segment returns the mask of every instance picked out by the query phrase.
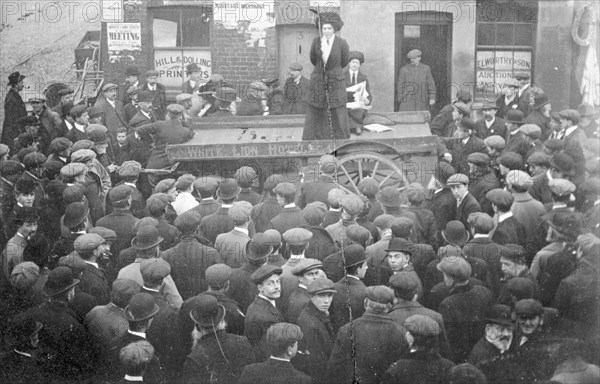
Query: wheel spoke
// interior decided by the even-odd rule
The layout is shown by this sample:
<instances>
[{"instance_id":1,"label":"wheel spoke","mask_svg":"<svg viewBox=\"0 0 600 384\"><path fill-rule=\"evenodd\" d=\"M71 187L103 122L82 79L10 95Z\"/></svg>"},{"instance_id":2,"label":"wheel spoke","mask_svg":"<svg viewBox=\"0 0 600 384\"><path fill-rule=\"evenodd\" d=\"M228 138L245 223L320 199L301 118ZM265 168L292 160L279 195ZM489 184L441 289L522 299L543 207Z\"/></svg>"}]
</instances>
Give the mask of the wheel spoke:
<instances>
[{"instance_id":1,"label":"wheel spoke","mask_svg":"<svg viewBox=\"0 0 600 384\"><path fill-rule=\"evenodd\" d=\"M360 159L358 159L358 169L359 181L363 179L363 173L362 164L362 160Z\"/></svg>"},{"instance_id":2,"label":"wheel spoke","mask_svg":"<svg viewBox=\"0 0 600 384\"><path fill-rule=\"evenodd\" d=\"M372 171L371 177L375 179L375 178L379 164L381 163L379 162L381 161L377 160L374 167Z\"/></svg>"},{"instance_id":3,"label":"wheel spoke","mask_svg":"<svg viewBox=\"0 0 600 384\"><path fill-rule=\"evenodd\" d=\"M381 187L386 182L396 173L398 173L395 170L393 171L385 177L383 181L381 182L379 186Z\"/></svg>"},{"instance_id":4,"label":"wheel spoke","mask_svg":"<svg viewBox=\"0 0 600 384\"><path fill-rule=\"evenodd\" d=\"M358 190L357 186L352 178L349 174L346 169L343 165L340 165L340 166L348 179L348 180L352 185L354 188L356 192L354 193L358 192Z\"/></svg>"}]
</instances>

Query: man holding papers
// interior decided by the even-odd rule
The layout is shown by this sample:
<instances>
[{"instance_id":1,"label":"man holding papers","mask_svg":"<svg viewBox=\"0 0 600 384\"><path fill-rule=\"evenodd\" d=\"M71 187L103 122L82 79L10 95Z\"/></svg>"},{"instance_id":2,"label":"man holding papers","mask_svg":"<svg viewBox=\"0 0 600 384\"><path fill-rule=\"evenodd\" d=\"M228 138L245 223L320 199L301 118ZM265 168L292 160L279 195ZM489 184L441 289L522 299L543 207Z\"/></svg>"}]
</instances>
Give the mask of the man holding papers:
<instances>
[{"instance_id":1,"label":"man holding papers","mask_svg":"<svg viewBox=\"0 0 600 384\"><path fill-rule=\"evenodd\" d=\"M350 131L354 132L358 135L362 134L363 122L372 101L372 96L370 92L368 77L360 71L360 67L365 61L364 56L362 52L353 51L349 53L349 64L345 72L347 95L348 127Z\"/></svg>"}]
</instances>

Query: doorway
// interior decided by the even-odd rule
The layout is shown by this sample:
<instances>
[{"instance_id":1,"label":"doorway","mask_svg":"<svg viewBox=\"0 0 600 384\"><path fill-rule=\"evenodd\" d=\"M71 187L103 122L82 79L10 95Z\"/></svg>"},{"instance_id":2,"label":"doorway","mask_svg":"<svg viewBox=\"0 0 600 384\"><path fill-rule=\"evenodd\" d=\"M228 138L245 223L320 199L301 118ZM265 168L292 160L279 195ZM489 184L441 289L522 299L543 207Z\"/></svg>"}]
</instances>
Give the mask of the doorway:
<instances>
[{"instance_id":1,"label":"doorway","mask_svg":"<svg viewBox=\"0 0 600 384\"><path fill-rule=\"evenodd\" d=\"M280 84L283 86L288 76L289 69L289 65L296 62L303 66L303 76L310 79L310 75L313 69L313 66L310 61L310 50L313 39L318 36L318 32L313 24L302 25L294 24L292 25L284 25L278 26L279 46L279 76Z\"/></svg>"},{"instance_id":2,"label":"doorway","mask_svg":"<svg viewBox=\"0 0 600 384\"><path fill-rule=\"evenodd\" d=\"M396 13L395 40L395 96L398 91L398 81L400 69L405 65L410 63L407 57L408 52L414 49L419 49L422 53L422 62L430 67L436 86L436 102L431 109L431 115L435 116L442 107L450 103L452 98L450 82L451 76L452 48L452 27L453 15L449 13L431 11ZM395 99L394 108L395 112L399 110L399 104Z\"/></svg>"}]
</instances>

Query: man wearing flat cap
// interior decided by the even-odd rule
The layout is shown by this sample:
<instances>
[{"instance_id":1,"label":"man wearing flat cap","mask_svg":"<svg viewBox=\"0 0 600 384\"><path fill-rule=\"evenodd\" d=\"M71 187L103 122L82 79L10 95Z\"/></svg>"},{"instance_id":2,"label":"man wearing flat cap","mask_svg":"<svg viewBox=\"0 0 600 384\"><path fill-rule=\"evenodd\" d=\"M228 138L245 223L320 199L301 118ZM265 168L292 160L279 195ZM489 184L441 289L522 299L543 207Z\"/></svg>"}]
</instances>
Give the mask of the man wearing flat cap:
<instances>
[{"instance_id":1,"label":"man wearing flat cap","mask_svg":"<svg viewBox=\"0 0 600 384\"><path fill-rule=\"evenodd\" d=\"M499 107L493 102L485 102L483 105L483 110L484 118L475 122L475 130L478 137L483 140L490 136L497 135L504 138L507 132L505 120L496 116Z\"/></svg>"},{"instance_id":2,"label":"man wearing flat cap","mask_svg":"<svg viewBox=\"0 0 600 384\"><path fill-rule=\"evenodd\" d=\"M0 142L13 149L14 141L20 132L20 127L17 120L27 116L27 110L24 102L19 93L24 89L24 82L25 76L20 74L19 72L15 72L8 76L9 89L4 102L4 111L5 111L1 137Z\"/></svg>"},{"instance_id":3,"label":"man wearing flat cap","mask_svg":"<svg viewBox=\"0 0 600 384\"><path fill-rule=\"evenodd\" d=\"M234 177L240 187L242 188L238 197L238 201L246 201L250 203L254 206L258 204L261 200L262 196L256 192L253 188L254 185L258 186L258 176L254 168L247 166L243 166L237 169Z\"/></svg>"},{"instance_id":4,"label":"man wearing flat cap","mask_svg":"<svg viewBox=\"0 0 600 384\"><path fill-rule=\"evenodd\" d=\"M228 214L229 209L231 208L236 201L241 189L235 180L231 178L229 178L222 181L218 186L216 192L216 196L222 205L212 214L202 217L200 228L202 235L214 244L218 235L224 233L231 231L235 226L233 220ZM251 237L254 233L254 225L249 230L249 234Z\"/></svg>"},{"instance_id":5,"label":"man wearing flat cap","mask_svg":"<svg viewBox=\"0 0 600 384\"><path fill-rule=\"evenodd\" d=\"M245 316L240 306L240 304L229 296L230 283L233 270L225 264L219 263L211 266L207 268L205 273L206 281L208 287L204 294L212 296L217 299L219 304L225 308L226 312L224 319L226 323L226 329L228 333L244 336L244 324Z\"/></svg>"},{"instance_id":6,"label":"man wearing flat cap","mask_svg":"<svg viewBox=\"0 0 600 384\"><path fill-rule=\"evenodd\" d=\"M481 207L479 203L472 194L468 191L469 180L468 176L460 173L457 173L448 178L446 185L449 187L456 200L456 215L454 219L462 222L468 228L468 217L472 212L481 212Z\"/></svg>"},{"instance_id":7,"label":"man wearing flat cap","mask_svg":"<svg viewBox=\"0 0 600 384\"><path fill-rule=\"evenodd\" d=\"M436 88L430 67L425 64L421 63L421 51L417 49L413 49L407 55L411 63L407 64L400 69L400 73L398 79L398 94L396 98L399 106L399 111L427 111L435 104L436 98Z\"/></svg>"},{"instance_id":8,"label":"man wearing flat cap","mask_svg":"<svg viewBox=\"0 0 600 384\"><path fill-rule=\"evenodd\" d=\"M146 82L140 85L140 89L144 91L150 92L152 96L152 102L153 108L157 116L157 120L164 120L166 112L167 105L167 101L165 88L164 84L158 83L159 74L160 75L158 71L152 69L145 72Z\"/></svg>"},{"instance_id":9,"label":"man wearing flat cap","mask_svg":"<svg viewBox=\"0 0 600 384\"><path fill-rule=\"evenodd\" d=\"M193 131L183 125L183 117L184 110L183 106L176 104L171 104L166 107L167 112L166 121L159 121L154 123L143 125L137 128L136 132L143 140L154 143L146 168L155 169L159 169L171 166L172 164L169 160L166 154L166 146L170 144L181 144L190 140L194 135ZM153 186L161 179L153 175L149 175L149 181Z\"/></svg>"},{"instance_id":10,"label":"man wearing flat cap","mask_svg":"<svg viewBox=\"0 0 600 384\"><path fill-rule=\"evenodd\" d=\"M518 72L513 75L518 85L518 88L516 92L516 96L518 108L523 114L525 116L529 115L532 110L535 103L535 99L536 95L540 94L544 94L543 89L538 85L531 82L531 72Z\"/></svg>"},{"instance_id":11,"label":"man wearing flat cap","mask_svg":"<svg viewBox=\"0 0 600 384\"><path fill-rule=\"evenodd\" d=\"M36 118L39 124L40 146L40 151L43 153L47 153L48 147L52 140L58 137L64 137L67 132L65 127L59 114L46 107L45 100L44 98L34 98L29 98L28 102L32 108L32 112L31 117Z\"/></svg>"},{"instance_id":12,"label":"man wearing flat cap","mask_svg":"<svg viewBox=\"0 0 600 384\"><path fill-rule=\"evenodd\" d=\"M443 382L447 379L449 371L454 365L452 361L441 357L438 350L439 340L441 333L441 329L437 322L426 316L417 314L409 317L402 323L404 328L407 330L406 337L410 349L410 353L392 364L386 372L384 377L381 383L391 384L412 381L420 383L427 382Z\"/></svg>"},{"instance_id":13,"label":"man wearing flat cap","mask_svg":"<svg viewBox=\"0 0 600 384\"><path fill-rule=\"evenodd\" d=\"M328 370L330 374L330 382L350 383L354 381L366 383L377 383L384 373L393 362L399 359L401 355L408 351L408 345L405 337L406 331L403 326L397 323L387 314L393 305L394 299L394 293L391 288L379 285L368 287L366 291L366 298L364 302L365 312L360 318L353 317L352 323L344 325L338 332L331 356L328 365Z\"/></svg>"},{"instance_id":14,"label":"man wearing flat cap","mask_svg":"<svg viewBox=\"0 0 600 384\"><path fill-rule=\"evenodd\" d=\"M334 155L324 154L314 166L318 168L315 173L318 177L306 177L302 184L298 195L295 200L297 205L303 210L307 204L317 201L327 204L327 200L329 191L337 187L334 177L338 170L339 161Z\"/></svg>"},{"instance_id":15,"label":"man wearing flat cap","mask_svg":"<svg viewBox=\"0 0 600 384\"><path fill-rule=\"evenodd\" d=\"M298 318L296 322L302 331L304 337L299 343L299 349L304 353L296 358L295 364L299 369L312 377L314 383L329 383L327 367L327 363L330 357L336 335L330 319L330 314L329 309L335 289L334 283L330 280L326 278L318 278L310 283L307 288L309 296L309 301Z\"/></svg>"},{"instance_id":16,"label":"man wearing flat cap","mask_svg":"<svg viewBox=\"0 0 600 384\"><path fill-rule=\"evenodd\" d=\"M284 85L283 92L284 97L283 114L306 114L307 102L310 80L302 75L303 67L300 63L292 63L289 67L289 75Z\"/></svg>"},{"instance_id":17,"label":"man wearing flat cap","mask_svg":"<svg viewBox=\"0 0 600 384\"><path fill-rule=\"evenodd\" d=\"M296 323L300 314L310 301L310 296L307 289L311 282L320 277L321 275L323 265L320 260L305 258L299 261L292 269L292 274L298 278L298 287L293 290L289 296L288 302L285 308L284 315L288 322Z\"/></svg>"},{"instance_id":18,"label":"man wearing flat cap","mask_svg":"<svg viewBox=\"0 0 600 384\"><path fill-rule=\"evenodd\" d=\"M76 142L83 139L88 139L88 134L86 133L86 129L89 124L88 106L84 105L77 105L72 108L69 112L70 116L73 120L72 128L66 133L65 137L71 141Z\"/></svg>"},{"instance_id":19,"label":"man wearing flat cap","mask_svg":"<svg viewBox=\"0 0 600 384\"><path fill-rule=\"evenodd\" d=\"M537 230L542 222L542 217L546 212L542 203L536 200L530 195L528 191L533 185L533 179L525 172L517 170L511 170L506 177L507 188L514 197L514 201L511 210L515 219L522 224L525 230L525 237L529 243L527 249L530 249L531 243L537 234Z\"/></svg>"},{"instance_id":20,"label":"man wearing flat cap","mask_svg":"<svg viewBox=\"0 0 600 384\"><path fill-rule=\"evenodd\" d=\"M104 114L103 125L107 126L111 143L113 149L117 147L116 134L117 130L122 127L128 127L128 123L123 116L123 102L117 99L117 91L118 87L116 84L108 83L102 87L102 93L103 97L98 98L94 106L96 108Z\"/></svg>"},{"instance_id":21,"label":"man wearing flat cap","mask_svg":"<svg viewBox=\"0 0 600 384\"><path fill-rule=\"evenodd\" d=\"M283 383L306 384L312 383L310 376L298 371L290 361L297 356L298 350L298 343L303 338L303 334L299 327L295 324L279 322L269 327L265 338L269 357L266 361L259 363L249 365L245 367L239 380L239 384L245 384L264 383L268 384Z\"/></svg>"},{"instance_id":22,"label":"man wearing flat cap","mask_svg":"<svg viewBox=\"0 0 600 384\"><path fill-rule=\"evenodd\" d=\"M307 221L307 225L299 227L301 228L309 230L313 235L308 247L305 251L305 257L318 259L323 261L327 256L336 252L338 248L330 233L324 228L322 226L323 221L327 212L327 206L320 202L313 202L306 206L303 211L303 218Z\"/></svg>"},{"instance_id":23,"label":"man wearing flat cap","mask_svg":"<svg viewBox=\"0 0 600 384\"><path fill-rule=\"evenodd\" d=\"M80 290L93 296L99 305L106 305L110 300L110 289L105 271L100 265L101 261L109 256L109 246L104 239L100 235L87 233L80 236L74 241L74 248L78 255L82 258L85 263L85 268L80 276Z\"/></svg>"},{"instance_id":24,"label":"man wearing flat cap","mask_svg":"<svg viewBox=\"0 0 600 384\"><path fill-rule=\"evenodd\" d=\"M472 269L468 261L461 257L442 258L436 268L443 273L444 283L449 289L450 294L439 304L439 313L443 316L451 349L454 354L454 361L459 362L465 361L472 348L484 334L484 324L482 320L492 303L492 292L483 286L473 285L470 280Z\"/></svg>"},{"instance_id":25,"label":"man wearing flat cap","mask_svg":"<svg viewBox=\"0 0 600 384\"><path fill-rule=\"evenodd\" d=\"M483 211L491 215L493 214L493 210L491 204L485 197L487 192L493 189L501 187L493 171L490 166L491 162L490 158L486 153L476 152L471 154L467 157L467 161L469 168L469 173L470 181L468 189L470 192L480 204Z\"/></svg>"},{"instance_id":26,"label":"man wearing flat cap","mask_svg":"<svg viewBox=\"0 0 600 384\"><path fill-rule=\"evenodd\" d=\"M197 200L199 204L191 210L198 212L201 217L209 216L219 210L221 204L214 197L219 185L217 178L209 176L203 176L196 179L193 183L193 187L196 193L199 198Z\"/></svg>"},{"instance_id":27,"label":"man wearing flat cap","mask_svg":"<svg viewBox=\"0 0 600 384\"><path fill-rule=\"evenodd\" d=\"M444 153L445 158L449 154L451 158L450 164L460 173L468 174L468 168L467 159L470 154L477 152L486 152L486 146L482 139L476 136L476 129L474 121L468 117L464 117L457 122L455 131L452 137L440 139L440 152Z\"/></svg>"},{"instance_id":28,"label":"man wearing flat cap","mask_svg":"<svg viewBox=\"0 0 600 384\"><path fill-rule=\"evenodd\" d=\"M148 339L156 349L159 356L161 356L161 362L166 369L173 369L177 361L178 356L174 353L177 336L177 328L173 325L177 323L177 312L172 308L164 294L160 292L164 279L171 275L171 268L169 263L161 258L144 259L140 263L140 271L143 280L143 284L140 292L149 294L154 298L154 302L158 305L159 309L147 331Z\"/></svg>"},{"instance_id":29,"label":"man wearing flat cap","mask_svg":"<svg viewBox=\"0 0 600 384\"><path fill-rule=\"evenodd\" d=\"M236 201L228 211L228 216L232 219L234 226L232 230L226 233L219 234L215 241L215 247L218 251L224 263L233 268L238 268L246 261L245 250L246 245L250 240L249 232L250 216L252 205L246 201Z\"/></svg>"},{"instance_id":30,"label":"man wearing flat cap","mask_svg":"<svg viewBox=\"0 0 600 384\"><path fill-rule=\"evenodd\" d=\"M267 335L267 331L271 325L284 321L284 317L279 309L276 305L276 300L280 298L281 292L280 276L282 269L268 264L264 264L251 275L252 280L258 289L258 295L249 307L246 314L244 334L255 349L255 353L257 357L264 358L268 356Z\"/></svg>"},{"instance_id":31,"label":"man wearing flat cap","mask_svg":"<svg viewBox=\"0 0 600 384\"><path fill-rule=\"evenodd\" d=\"M175 246L163 252L161 257L171 265L171 274L184 300L194 296L206 290L208 286L205 276L205 271L212 265L223 262L217 250L204 244L199 240L198 229L201 221L201 217L197 212L190 210L182 214L176 218L174 224L180 234L180 236Z\"/></svg>"},{"instance_id":32,"label":"man wearing flat cap","mask_svg":"<svg viewBox=\"0 0 600 384\"><path fill-rule=\"evenodd\" d=\"M526 234L524 226L514 217L511 210L514 200L513 195L509 192L499 188L490 190L485 197L491 202L494 213L494 219L496 223L496 229L492 237L492 241L502 245L509 244L518 244L525 246L528 240L525 238Z\"/></svg>"},{"instance_id":33,"label":"man wearing flat cap","mask_svg":"<svg viewBox=\"0 0 600 384\"><path fill-rule=\"evenodd\" d=\"M112 201L113 212L97 220L96 225L108 228L117 233L117 243L121 251L129 247L131 241L135 235L135 231L134 226L138 219L131 213L131 196L132 190L129 186L121 185L111 189L108 195L108 199Z\"/></svg>"},{"instance_id":34,"label":"man wearing flat cap","mask_svg":"<svg viewBox=\"0 0 600 384\"><path fill-rule=\"evenodd\" d=\"M558 134L558 138L564 142L564 153L570 156L573 160L575 164L575 184L578 184L583 181L583 177L585 170L585 157L582 149L587 139L585 132L577 126L580 119L580 113L576 110L567 109L559 112L561 130Z\"/></svg>"},{"instance_id":35,"label":"man wearing flat cap","mask_svg":"<svg viewBox=\"0 0 600 384\"><path fill-rule=\"evenodd\" d=\"M346 240L347 236L346 229L352 225L357 224L356 219L363 210L364 208L364 203L358 195L352 194L348 194L340 199L341 217L339 221L326 227L326 229L331 235L338 245L342 245Z\"/></svg>"}]
</instances>

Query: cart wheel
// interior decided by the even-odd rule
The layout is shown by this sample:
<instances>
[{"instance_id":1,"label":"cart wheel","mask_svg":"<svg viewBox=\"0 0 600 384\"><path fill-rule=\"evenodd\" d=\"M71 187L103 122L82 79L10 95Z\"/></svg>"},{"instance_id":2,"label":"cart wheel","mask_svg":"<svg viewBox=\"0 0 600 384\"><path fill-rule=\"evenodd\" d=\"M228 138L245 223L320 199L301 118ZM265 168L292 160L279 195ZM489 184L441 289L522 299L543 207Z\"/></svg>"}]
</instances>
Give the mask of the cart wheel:
<instances>
[{"instance_id":1,"label":"cart wheel","mask_svg":"<svg viewBox=\"0 0 600 384\"><path fill-rule=\"evenodd\" d=\"M362 152L348 155L340 159L340 163L338 167L338 180L340 187L348 192L359 194L358 185L360 181L366 177L370 177L376 180L379 184L379 189L389 186L395 186L399 187L409 185L406 178L400 167L397 166L393 159L373 152Z\"/></svg>"}]
</instances>

